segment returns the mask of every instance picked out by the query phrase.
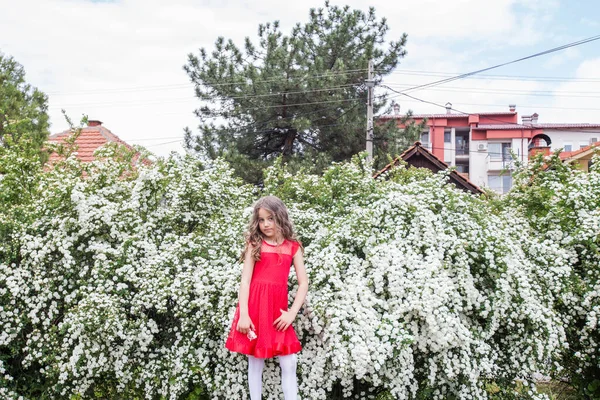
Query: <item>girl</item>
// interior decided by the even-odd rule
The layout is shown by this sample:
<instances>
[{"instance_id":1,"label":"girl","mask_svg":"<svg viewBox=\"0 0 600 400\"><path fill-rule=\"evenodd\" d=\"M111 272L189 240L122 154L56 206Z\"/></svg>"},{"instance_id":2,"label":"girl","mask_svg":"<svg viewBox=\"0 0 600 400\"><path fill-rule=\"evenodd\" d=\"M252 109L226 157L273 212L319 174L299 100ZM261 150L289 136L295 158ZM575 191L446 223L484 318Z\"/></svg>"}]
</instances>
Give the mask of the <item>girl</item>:
<instances>
[{"instance_id":1,"label":"girl","mask_svg":"<svg viewBox=\"0 0 600 400\"><path fill-rule=\"evenodd\" d=\"M305 270L301 245L296 239L285 205L278 197L268 196L260 199L255 203L246 234L246 245L242 255L244 264L239 294L239 301L225 346L231 351L248 355L248 380L251 400L260 400L262 393L262 374L265 358L278 357L282 375L282 388L285 400L297 400L296 354L301 348L292 324L305 299L308 289L308 278ZM288 277L292 263L296 271L299 287L292 306L288 310Z\"/></svg>"}]
</instances>

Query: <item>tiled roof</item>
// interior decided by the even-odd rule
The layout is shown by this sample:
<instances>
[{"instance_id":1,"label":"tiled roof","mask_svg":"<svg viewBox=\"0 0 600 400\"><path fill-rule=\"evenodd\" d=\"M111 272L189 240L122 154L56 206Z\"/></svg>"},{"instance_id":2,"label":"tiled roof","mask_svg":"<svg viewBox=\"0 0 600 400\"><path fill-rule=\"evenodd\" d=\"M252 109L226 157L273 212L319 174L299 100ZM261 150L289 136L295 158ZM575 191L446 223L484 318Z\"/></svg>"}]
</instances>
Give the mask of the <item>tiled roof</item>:
<instances>
[{"instance_id":1,"label":"tiled roof","mask_svg":"<svg viewBox=\"0 0 600 400\"><path fill-rule=\"evenodd\" d=\"M93 153L99 148L107 143L114 142L122 144L132 150L132 147L115 135L109 130L99 124L98 126L89 126L82 129L80 134L75 141L75 143L78 147L77 152L77 157L82 161L89 162L94 160ZM69 130L57 134L51 135L48 140L50 142L61 142L68 138L73 133ZM57 161L60 157L54 152L50 157L49 162Z\"/></svg>"},{"instance_id":2,"label":"tiled roof","mask_svg":"<svg viewBox=\"0 0 600 400\"><path fill-rule=\"evenodd\" d=\"M593 148L600 147L600 141L599 141L590 145L575 151L568 152L564 152L564 151L559 154L560 158L564 160L566 159L570 159L587 152L593 149Z\"/></svg>"},{"instance_id":3,"label":"tiled roof","mask_svg":"<svg viewBox=\"0 0 600 400\"><path fill-rule=\"evenodd\" d=\"M472 128L475 130L518 130L525 129L523 130L540 129L589 129L600 128L600 124L596 123L544 123L542 124L533 124L529 125L517 124L483 124Z\"/></svg>"},{"instance_id":4,"label":"tiled roof","mask_svg":"<svg viewBox=\"0 0 600 400\"><path fill-rule=\"evenodd\" d=\"M446 113L442 114L415 114L411 116L412 119L437 118L467 118L471 115L488 116L511 116L516 114L516 112L484 112L486 113L481 113L459 114L455 113L449 114ZM384 119L398 119L406 117L406 115L383 115L377 118Z\"/></svg>"}]
</instances>

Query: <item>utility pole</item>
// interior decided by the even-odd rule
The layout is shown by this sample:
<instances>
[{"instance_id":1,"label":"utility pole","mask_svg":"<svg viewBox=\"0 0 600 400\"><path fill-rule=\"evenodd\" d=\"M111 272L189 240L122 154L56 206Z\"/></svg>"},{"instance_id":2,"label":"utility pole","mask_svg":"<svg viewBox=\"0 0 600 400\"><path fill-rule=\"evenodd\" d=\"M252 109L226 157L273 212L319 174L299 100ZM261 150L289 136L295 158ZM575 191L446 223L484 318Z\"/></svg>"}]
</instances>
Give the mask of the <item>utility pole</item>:
<instances>
[{"instance_id":1,"label":"utility pole","mask_svg":"<svg viewBox=\"0 0 600 400\"><path fill-rule=\"evenodd\" d=\"M374 138L373 129L373 94L374 90L375 82L373 78L373 61L371 58L368 65L368 77L365 83L368 89L367 110L367 119L366 142L366 150L368 154L367 162L371 162L373 158L373 136Z\"/></svg>"}]
</instances>

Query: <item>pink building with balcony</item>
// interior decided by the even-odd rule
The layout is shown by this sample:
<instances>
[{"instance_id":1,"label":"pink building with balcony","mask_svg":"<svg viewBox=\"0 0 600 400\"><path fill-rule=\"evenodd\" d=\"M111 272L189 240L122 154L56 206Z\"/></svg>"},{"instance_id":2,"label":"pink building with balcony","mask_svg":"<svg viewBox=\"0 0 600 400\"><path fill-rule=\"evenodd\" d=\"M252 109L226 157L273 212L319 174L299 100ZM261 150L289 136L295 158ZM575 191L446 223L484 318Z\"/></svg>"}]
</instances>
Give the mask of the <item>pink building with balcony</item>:
<instances>
[{"instance_id":1,"label":"pink building with balcony","mask_svg":"<svg viewBox=\"0 0 600 400\"><path fill-rule=\"evenodd\" d=\"M511 173L515 159L526 163L531 152L541 151L548 154L554 150L574 151L596 142L600 136L600 123L538 123L538 113L523 117L519 124L516 106L511 105L507 112L491 112L464 114L453 112L449 103L445 114L416 114L411 117L417 124L426 119L427 130L422 132L421 139L422 145L450 166L455 166L457 171L476 185L490 188L501 193L508 191L512 185ZM399 127L403 127L402 122L403 116L397 114L381 116L382 121L397 119Z\"/></svg>"}]
</instances>

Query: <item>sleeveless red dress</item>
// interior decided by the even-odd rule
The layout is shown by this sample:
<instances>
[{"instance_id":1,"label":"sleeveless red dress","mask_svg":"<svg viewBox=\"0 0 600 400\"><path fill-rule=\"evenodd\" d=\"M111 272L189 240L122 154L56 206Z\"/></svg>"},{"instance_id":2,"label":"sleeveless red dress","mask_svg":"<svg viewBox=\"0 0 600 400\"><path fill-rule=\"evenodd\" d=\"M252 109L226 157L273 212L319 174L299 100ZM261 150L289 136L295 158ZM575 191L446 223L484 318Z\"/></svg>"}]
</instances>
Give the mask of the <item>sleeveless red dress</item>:
<instances>
[{"instance_id":1,"label":"sleeveless red dress","mask_svg":"<svg viewBox=\"0 0 600 400\"><path fill-rule=\"evenodd\" d=\"M288 278L293 257L298 249L300 244L294 241L286 240L281 244L276 246L268 244L263 240L261 247L261 255L260 260L255 262L249 290L248 307L249 316L255 327L256 339L250 340L246 334L239 333L236 329L240 314L239 304L237 306L225 347L231 351L253 356L259 358L271 358L276 356L293 354L301 351L301 345L291 324L285 331L278 331L272 323L281 315L281 310L288 310Z\"/></svg>"}]
</instances>

